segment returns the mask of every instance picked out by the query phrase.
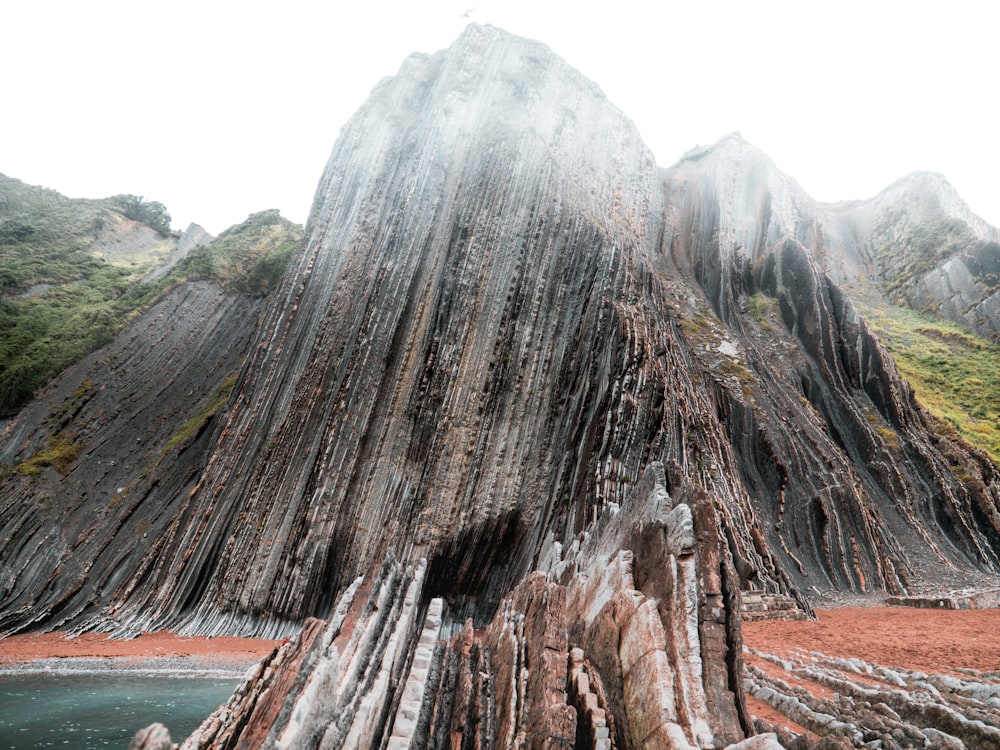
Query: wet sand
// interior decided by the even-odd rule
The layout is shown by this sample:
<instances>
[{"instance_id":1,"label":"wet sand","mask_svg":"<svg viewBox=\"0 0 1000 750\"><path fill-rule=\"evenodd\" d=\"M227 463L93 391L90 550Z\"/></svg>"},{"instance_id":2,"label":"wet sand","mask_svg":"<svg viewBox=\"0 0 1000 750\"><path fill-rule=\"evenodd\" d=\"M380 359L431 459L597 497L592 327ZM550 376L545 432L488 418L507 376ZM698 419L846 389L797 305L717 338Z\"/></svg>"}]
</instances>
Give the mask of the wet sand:
<instances>
[{"instance_id":1,"label":"wet sand","mask_svg":"<svg viewBox=\"0 0 1000 750\"><path fill-rule=\"evenodd\" d=\"M942 610L901 607L847 607L816 611L818 621L764 621L743 623L744 642L747 646L762 652L785 656L795 649L817 651L831 657L858 658L884 666L945 673L958 669L972 669L980 671L1000 671L1000 609L964 610Z\"/></svg>"},{"instance_id":2,"label":"wet sand","mask_svg":"<svg viewBox=\"0 0 1000 750\"><path fill-rule=\"evenodd\" d=\"M186 637L168 632L144 633L130 640L113 639L106 635L88 633L69 639L62 632L19 634L0 639L0 669L13 670L29 668L33 665L49 669L55 666L94 665L116 668L140 667L151 670L162 669L203 668L241 670L267 656L281 641L276 640L230 637Z\"/></svg>"}]
</instances>

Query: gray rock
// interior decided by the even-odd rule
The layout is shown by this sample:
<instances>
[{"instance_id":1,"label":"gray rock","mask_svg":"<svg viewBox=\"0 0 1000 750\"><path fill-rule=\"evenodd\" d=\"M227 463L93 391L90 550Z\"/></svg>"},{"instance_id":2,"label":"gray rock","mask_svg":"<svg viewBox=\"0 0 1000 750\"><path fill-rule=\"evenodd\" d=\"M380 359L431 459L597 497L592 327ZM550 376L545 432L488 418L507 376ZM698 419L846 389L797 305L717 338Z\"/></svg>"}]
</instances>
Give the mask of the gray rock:
<instances>
[{"instance_id":1,"label":"gray rock","mask_svg":"<svg viewBox=\"0 0 1000 750\"><path fill-rule=\"evenodd\" d=\"M143 729L137 731L130 744L127 750L174 750L178 746L172 742L168 728L160 723L154 723Z\"/></svg>"}]
</instances>

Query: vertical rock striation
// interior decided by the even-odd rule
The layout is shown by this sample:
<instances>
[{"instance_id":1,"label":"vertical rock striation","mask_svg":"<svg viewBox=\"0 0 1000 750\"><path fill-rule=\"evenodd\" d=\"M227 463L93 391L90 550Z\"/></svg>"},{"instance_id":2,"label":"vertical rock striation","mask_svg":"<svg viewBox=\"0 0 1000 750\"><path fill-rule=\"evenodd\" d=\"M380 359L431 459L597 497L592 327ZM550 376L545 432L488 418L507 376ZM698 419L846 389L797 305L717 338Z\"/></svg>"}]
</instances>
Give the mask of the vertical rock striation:
<instances>
[{"instance_id":1,"label":"vertical rock striation","mask_svg":"<svg viewBox=\"0 0 1000 750\"><path fill-rule=\"evenodd\" d=\"M382 83L342 134L321 183L301 250L268 314L236 390L234 406L190 506L191 522L175 530L173 558L160 561L147 598L137 600L137 626L179 621L194 630L245 628L327 614L337 592L392 549L403 559L426 558L429 594L445 594L479 620L488 621L499 599L530 569L546 532L573 533L623 496L650 460L678 462L682 475L709 474L710 455L729 450L661 295L663 211L653 160L629 122L588 82L542 46L473 26L448 53L409 59L398 77ZM748 528L751 512L735 501L726 515ZM728 479L728 495L739 496L738 479ZM761 578L777 581L781 572L767 569Z\"/></svg>"},{"instance_id":2,"label":"vertical rock striation","mask_svg":"<svg viewBox=\"0 0 1000 750\"><path fill-rule=\"evenodd\" d=\"M15 468L0 486L0 633L44 623L47 627L118 628L118 607L148 575L148 562L160 555L168 528L182 522L185 497L197 483L212 436L212 413L225 399L247 349L261 301L225 293L213 282L201 281L181 285L128 327L114 341L66 371L5 427L0 460Z\"/></svg>"},{"instance_id":3,"label":"vertical rock striation","mask_svg":"<svg viewBox=\"0 0 1000 750\"><path fill-rule=\"evenodd\" d=\"M795 597L808 610L803 591L909 591L928 579L961 579L1000 569L1000 475L984 456L938 434L844 290L878 259L864 206L821 207L738 136L690 153L671 169L659 170L630 122L589 82L542 45L472 25L447 52L409 58L344 128L322 177L302 244L250 340L225 349L245 354L227 403L169 475L129 464L143 504L129 506L106 536L95 536L92 510L66 509L65 518L88 520L58 559L73 575L44 576L53 532L20 495L4 504L4 628L71 622L81 627L178 628L190 633L300 634L278 650L184 746L188 748L493 747L683 748L775 747L773 737L753 737L743 700L739 591ZM123 543L147 518L149 543Z\"/></svg>"},{"instance_id":4,"label":"vertical rock striation","mask_svg":"<svg viewBox=\"0 0 1000 750\"><path fill-rule=\"evenodd\" d=\"M742 741L748 724L741 693L742 660L732 567L723 555L710 499L700 489L686 485L674 498L665 491L663 466L653 463L620 509L611 510L566 547L550 538L545 547L541 569L522 579L501 603L492 621L480 629L456 620L441 597L426 600L427 562L405 566L391 556L369 577L359 578L340 595L328 624L311 619L298 638L282 647L182 746L186 750L267 746L279 748L453 748L457 747L696 748L728 748Z\"/></svg>"},{"instance_id":5,"label":"vertical rock striation","mask_svg":"<svg viewBox=\"0 0 1000 750\"><path fill-rule=\"evenodd\" d=\"M761 530L785 567L800 583L821 588L902 590L934 577L934 566L942 566L946 576L974 567L996 569L1000 491L995 467L984 457L938 434L850 298L825 269L834 267L845 284L857 290L870 261L871 225L857 220L863 209L853 205L841 214L815 203L762 154L737 136L729 136L713 147L692 152L664 174L668 210L677 233L670 239L677 264L696 278L726 333L739 343L728 363L718 354L714 360L738 375L719 394L719 412L740 462L738 470L762 522ZM719 336L702 323L693 338L709 352L717 352Z\"/></svg>"}]
</instances>

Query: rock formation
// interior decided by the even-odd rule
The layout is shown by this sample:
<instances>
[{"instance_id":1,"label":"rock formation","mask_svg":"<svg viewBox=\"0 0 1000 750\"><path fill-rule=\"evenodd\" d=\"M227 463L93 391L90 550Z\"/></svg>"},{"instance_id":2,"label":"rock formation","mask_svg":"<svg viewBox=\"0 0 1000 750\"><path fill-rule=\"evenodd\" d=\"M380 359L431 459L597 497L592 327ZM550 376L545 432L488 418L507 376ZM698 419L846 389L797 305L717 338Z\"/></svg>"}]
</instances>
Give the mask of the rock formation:
<instances>
[{"instance_id":1,"label":"rock formation","mask_svg":"<svg viewBox=\"0 0 1000 750\"><path fill-rule=\"evenodd\" d=\"M11 472L0 491L0 517L3 525L0 630L23 629L39 622L51 627L88 626L82 613L97 614L105 628L117 624L116 600L141 582L148 572L141 566L144 559L154 558L169 527L180 522L180 508L197 481L212 432L209 412L224 402L246 351L261 302L250 298L226 294L213 282L199 281L177 288L118 336L114 343L91 355L57 379L7 427L0 455L7 466L38 464L38 473ZM37 460L57 447L67 456L66 465L57 468Z\"/></svg>"},{"instance_id":2,"label":"rock formation","mask_svg":"<svg viewBox=\"0 0 1000 750\"><path fill-rule=\"evenodd\" d=\"M830 218L855 229L855 237L866 237L866 243L844 242L861 261L861 265L895 300L901 300L914 309L931 312L958 323L994 342L1000 341L1000 295L997 288L1000 275L1000 232L974 215L941 175L933 173L916 173L899 180L870 201L832 207ZM863 280L846 278L844 283L857 293L864 293ZM845 251L838 247L831 257L842 257Z\"/></svg>"},{"instance_id":3,"label":"rock formation","mask_svg":"<svg viewBox=\"0 0 1000 750\"><path fill-rule=\"evenodd\" d=\"M187 342L180 300L160 332L146 315L132 335L177 348L171 358L145 356L124 336L115 345L164 379L195 365L237 373L227 404L191 438L191 450L162 454L164 413L150 411L132 449L113 458L108 477L122 492L57 482L66 495L48 518L28 482L13 476L3 490L3 630L41 625L243 634L294 635L184 747L776 747L774 738L753 738L741 691L740 590L794 598L808 612L805 594L835 590L909 592L930 579L961 581L1000 568L1000 485L996 467L983 455L937 432L845 291L871 261L871 234L859 239L865 206L821 207L742 139L733 136L659 170L630 122L591 84L542 45L472 25L449 51L410 57L345 126L325 169L300 249L251 334L256 307L236 296L190 332L216 359L206 366ZM110 406L88 411L105 379L142 377L121 367L89 381L60 380L68 411L20 418L10 426L9 452L103 424ZM191 386L167 381L156 409L173 409Z\"/></svg>"},{"instance_id":4,"label":"rock formation","mask_svg":"<svg viewBox=\"0 0 1000 750\"><path fill-rule=\"evenodd\" d=\"M490 623L481 629L449 617L443 597L426 598L428 567L425 560L405 567L390 553L373 576L359 578L337 599L330 621L309 620L298 637L276 651L182 747L191 749L260 746L283 748L536 747L655 748L740 747L749 721L742 708L742 668L734 571L723 556L710 497L690 484L672 497L665 491L663 467L653 464L620 509L611 509L566 548L549 538L541 558L542 569L522 579L504 599Z\"/></svg>"},{"instance_id":5,"label":"rock formation","mask_svg":"<svg viewBox=\"0 0 1000 750\"><path fill-rule=\"evenodd\" d=\"M129 746L129 750L174 750L178 747L171 739L168 729L163 724L155 723L147 727L138 731Z\"/></svg>"},{"instance_id":6,"label":"rock formation","mask_svg":"<svg viewBox=\"0 0 1000 750\"><path fill-rule=\"evenodd\" d=\"M764 721L758 722L760 730L774 729L788 750L817 747L817 737L839 740L840 747L877 747L886 750L900 750L907 747L926 747L948 750L1000 748L1000 683L994 674L965 670L962 676L926 673L871 664L859 659L835 659L815 652L785 659L768 654L753 653L747 669L747 692L791 719L803 730L798 736Z\"/></svg>"}]
</instances>

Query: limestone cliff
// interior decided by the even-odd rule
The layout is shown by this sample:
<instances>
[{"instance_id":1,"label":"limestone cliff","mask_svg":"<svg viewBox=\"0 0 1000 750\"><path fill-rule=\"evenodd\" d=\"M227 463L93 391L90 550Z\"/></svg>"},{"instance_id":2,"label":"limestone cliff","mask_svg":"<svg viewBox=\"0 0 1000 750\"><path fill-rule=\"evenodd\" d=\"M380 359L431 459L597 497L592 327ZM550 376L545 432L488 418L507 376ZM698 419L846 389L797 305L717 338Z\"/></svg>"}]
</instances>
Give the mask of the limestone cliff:
<instances>
[{"instance_id":1,"label":"limestone cliff","mask_svg":"<svg viewBox=\"0 0 1000 750\"><path fill-rule=\"evenodd\" d=\"M12 470L0 490L0 553L2 560L0 630L21 629L32 625L88 627L85 614L98 615L104 628L116 626L116 602L148 575L141 562L161 547L166 529L179 522L178 511L199 476L212 432L211 414L225 401L248 344L261 302L224 293L213 282L199 281L179 287L122 332L112 344L85 358L58 378L7 426L0 456Z\"/></svg>"},{"instance_id":2,"label":"limestone cliff","mask_svg":"<svg viewBox=\"0 0 1000 750\"><path fill-rule=\"evenodd\" d=\"M874 198L856 205L833 206L824 226L848 226L863 243L851 243L865 255L864 269L890 297L918 310L934 313L959 323L994 343L1000 341L1000 275L1000 232L973 214L942 175L931 173L915 173L899 180ZM847 278L845 284L863 294L861 278ZM842 240L844 234L842 227L838 232Z\"/></svg>"},{"instance_id":3,"label":"limestone cliff","mask_svg":"<svg viewBox=\"0 0 1000 750\"><path fill-rule=\"evenodd\" d=\"M104 511L120 521L97 539L90 524L73 530L60 562L74 573L50 572L47 522L16 492L4 505L4 629L71 622L80 627L179 628L186 632L295 634L185 746L190 747L727 747L751 732L742 700L739 591L798 596L838 590L904 592L930 580L964 580L1000 568L1000 477L986 457L936 431L844 289L876 255L855 230L866 208L819 206L754 148L734 136L659 170L630 122L590 83L543 45L472 25L449 50L406 60L398 76L383 81L342 132L323 174L301 245L247 345L233 341L226 369L245 351L227 403L198 437L181 473L147 472L153 453L128 464L146 505ZM251 312L241 306L203 330L246 330L227 321ZM142 543L134 531L153 507ZM93 517L71 506L66 518Z\"/></svg>"},{"instance_id":4,"label":"limestone cliff","mask_svg":"<svg viewBox=\"0 0 1000 750\"><path fill-rule=\"evenodd\" d=\"M885 292L869 282L874 230L857 217L887 203L885 195L840 213L812 201L793 180L779 173L767 157L735 135L710 148L692 152L664 174L672 256L683 273L693 274L727 335L739 342L728 361L716 353L715 377L729 370L730 387L719 390L719 413L740 459L738 470L770 543L804 586L896 589L919 585L941 564L948 575L974 560L991 568L998 562L997 469L986 457L939 434L856 309L845 287L863 294ZM705 316L690 339L706 352L721 350L717 334Z\"/></svg>"}]
</instances>

